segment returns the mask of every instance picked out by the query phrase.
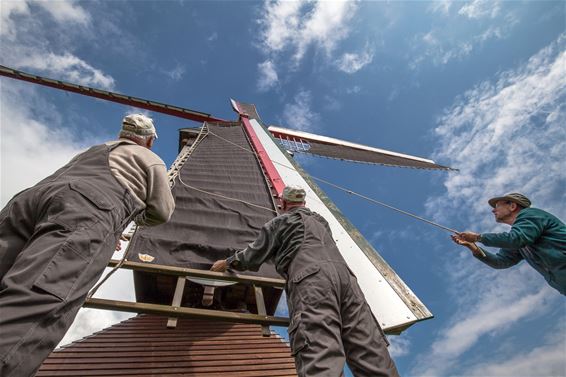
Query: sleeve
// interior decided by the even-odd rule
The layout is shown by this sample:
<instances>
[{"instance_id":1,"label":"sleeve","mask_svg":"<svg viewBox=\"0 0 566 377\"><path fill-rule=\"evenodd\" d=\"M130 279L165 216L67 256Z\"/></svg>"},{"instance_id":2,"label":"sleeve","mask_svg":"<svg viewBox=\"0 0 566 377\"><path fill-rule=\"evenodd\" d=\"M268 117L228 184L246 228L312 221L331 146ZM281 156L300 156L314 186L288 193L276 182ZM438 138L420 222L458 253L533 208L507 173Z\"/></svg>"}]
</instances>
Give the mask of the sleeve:
<instances>
[{"instance_id":1,"label":"sleeve","mask_svg":"<svg viewBox=\"0 0 566 377\"><path fill-rule=\"evenodd\" d=\"M261 229L259 235L246 249L238 251L231 257L230 256L227 260L229 267L241 271L249 270L254 271L258 271L260 266L273 255L273 252L279 247L278 236L277 238L278 232L282 219L278 217L265 224Z\"/></svg>"},{"instance_id":2,"label":"sleeve","mask_svg":"<svg viewBox=\"0 0 566 377\"><path fill-rule=\"evenodd\" d=\"M533 244L542 234L545 228L543 219L527 213L523 216L519 215L509 232L497 233L487 233L481 234L480 242L486 246L496 247L508 249L518 249L527 245Z\"/></svg>"},{"instance_id":3,"label":"sleeve","mask_svg":"<svg viewBox=\"0 0 566 377\"><path fill-rule=\"evenodd\" d=\"M485 253L485 257L478 255L473 256L478 259L482 262L491 267L497 269L503 269L511 267L515 265L520 262L523 258L518 250L508 249L500 249L497 254L490 253L482 248L480 249Z\"/></svg>"},{"instance_id":4,"label":"sleeve","mask_svg":"<svg viewBox=\"0 0 566 377\"><path fill-rule=\"evenodd\" d=\"M146 208L141 214L136 217L135 221L137 225L146 226L155 226L166 222L170 219L175 207L175 203L170 188L166 170L164 165L159 164L148 167L147 176L147 189Z\"/></svg>"}]
</instances>

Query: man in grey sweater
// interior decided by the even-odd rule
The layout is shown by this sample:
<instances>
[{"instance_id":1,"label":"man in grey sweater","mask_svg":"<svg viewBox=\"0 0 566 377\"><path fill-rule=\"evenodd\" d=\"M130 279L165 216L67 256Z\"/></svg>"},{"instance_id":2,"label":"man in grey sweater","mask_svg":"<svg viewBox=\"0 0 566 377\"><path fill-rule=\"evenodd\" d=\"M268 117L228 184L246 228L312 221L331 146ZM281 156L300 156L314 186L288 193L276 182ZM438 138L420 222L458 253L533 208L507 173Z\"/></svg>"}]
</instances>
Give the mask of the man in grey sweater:
<instances>
[{"instance_id":1,"label":"man in grey sweater","mask_svg":"<svg viewBox=\"0 0 566 377\"><path fill-rule=\"evenodd\" d=\"M152 226L168 221L174 209L174 201L170 190L165 166L162 160L150 150L157 136L151 119L141 114L135 114L124 117L119 139L95 146L76 156L66 165L34 186L16 194L0 213L0 375L4 377L32 377L43 361L60 341L72 323L89 290L99 278L112 255L121 233L132 220L143 226Z\"/></svg>"}]
</instances>

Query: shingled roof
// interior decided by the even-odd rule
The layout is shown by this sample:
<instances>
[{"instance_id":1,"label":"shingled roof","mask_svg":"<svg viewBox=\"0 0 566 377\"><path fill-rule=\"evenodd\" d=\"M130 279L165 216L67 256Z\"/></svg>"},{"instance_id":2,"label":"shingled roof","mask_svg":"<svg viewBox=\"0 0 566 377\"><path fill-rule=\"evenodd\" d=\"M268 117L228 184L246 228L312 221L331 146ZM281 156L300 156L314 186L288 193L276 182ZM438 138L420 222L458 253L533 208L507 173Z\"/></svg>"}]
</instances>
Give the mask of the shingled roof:
<instances>
[{"instance_id":1,"label":"shingled roof","mask_svg":"<svg viewBox=\"0 0 566 377\"><path fill-rule=\"evenodd\" d=\"M196 320L180 318L175 329L166 328L167 318L147 315L138 315L52 352L42 365L36 376L179 376L205 377L220 376L224 377L247 376L296 376L294 361L290 354L290 348L281 337L273 333L270 337L262 337L261 326Z\"/></svg>"}]
</instances>

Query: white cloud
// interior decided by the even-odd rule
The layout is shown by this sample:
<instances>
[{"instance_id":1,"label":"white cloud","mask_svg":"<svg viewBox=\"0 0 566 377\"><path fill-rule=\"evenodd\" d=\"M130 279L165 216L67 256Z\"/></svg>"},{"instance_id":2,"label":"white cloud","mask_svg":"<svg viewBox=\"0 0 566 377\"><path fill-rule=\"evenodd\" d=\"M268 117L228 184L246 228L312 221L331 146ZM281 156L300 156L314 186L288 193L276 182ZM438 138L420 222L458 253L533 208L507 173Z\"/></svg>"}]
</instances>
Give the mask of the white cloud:
<instances>
[{"instance_id":1,"label":"white cloud","mask_svg":"<svg viewBox=\"0 0 566 377\"><path fill-rule=\"evenodd\" d=\"M23 1L3 1L0 5L0 36L6 38L11 39L15 38L16 34L16 25L15 18L25 15L29 14L29 8L27 2Z\"/></svg>"},{"instance_id":2,"label":"white cloud","mask_svg":"<svg viewBox=\"0 0 566 377\"><path fill-rule=\"evenodd\" d=\"M500 6L500 1L488 0L474 0L469 2L462 6L458 12L459 15L465 16L469 18L476 19L488 17L489 18L495 18L499 13L501 5Z\"/></svg>"},{"instance_id":3,"label":"white cloud","mask_svg":"<svg viewBox=\"0 0 566 377\"><path fill-rule=\"evenodd\" d=\"M213 33L206 39L210 42L216 41L218 38L218 33L216 32Z\"/></svg>"},{"instance_id":4,"label":"white cloud","mask_svg":"<svg viewBox=\"0 0 566 377\"><path fill-rule=\"evenodd\" d=\"M116 323L131 317L135 316L135 314L123 312L85 308L81 308L75 320L59 344L64 345L90 335L97 331L104 329ZM97 291L94 297L112 300L117 300L135 302L134 292L133 275L132 271L124 270L117 270ZM116 252L113 259L120 259L124 252ZM112 270L110 268L106 268L102 278Z\"/></svg>"},{"instance_id":5,"label":"white cloud","mask_svg":"<svg viewBox=\"0 0 566 377\"><path fill-rule=\"evenodd\" d=\"M13 40L16 36L18 29L22 31L26 28L21 25L16 26L16 23L22 22L23 18L30 15L30 7L38 7L44 10L59 23L69 22L75 24L87 25L90 21L90 15L80 6L74 1L66 1L62 0L54 1L38 1L16 0L2 0L0 8L0 36ZM33 20L27 18L26 22L32 22Z\"/></svg>"},{"instance_id":6,"label":"white cloud","mask_svg":"<svg viewBox=\"0 0 566 377\"><path fill-rule=\"evenodd\" d=\"M410 348L411 348L411 344L410 340L401 336L387 336L388 340L390 343L388 350L390 354L393 358L401 357L409 354Z\"/></svg>"},{"instance_id":7,"label":"white cloud","mask_svg":"<svg viewBox=\"0 0 566 377\"><path fill-rule=\"evenodd\" d=\"M32 88L4 81L0 87L0 122L1 184L0 205L4 206L14 194L36 183L66 163L77 153L84 149L86 145L75 141L72 134L58 124L60 117L46 102L36 96ZM40 120L34 113L34 110L42 113Z\"/></svg>"},{"instance_id":8,"label":"white cloud","mask_svg":"<svg viewBox=\"0 0 566 377\"><path fill-rule=\"evenodd\" d=\"M481 46L490 40L502 39L507 35L508 31L517 21L510 18L504 27L490 27L478 34L464 40L457 41L446 35L446 30L432 30L425 34L419 36L414 46L415 49L422 49L422 52L411 57L410 69L415 69L423 62L430 59L434 65L444 65L455 60L461 60L470 55L479 46Z\"/></svg>"},{"instance_id":9,"label":"white cloud","mask_svg":"<svg viewBox=\"0 0 566 377\"><path fill-rule=\"evenodd\" d=\"M101 310L85 308L81 308L78 313L73 323L59 344L59 346L65 345L91 335L95 332L102 330L135 315L130 313Z\"/></svg>"},{"instance_id":10,"label":"white cloud","mask_svg":"<svg viewBox=\"0 0 566 377\"><path fill-rule=\"evenodd\" d=\"M169 77L172 80L176 81L180 81L185 73L186 72L186 68L185 67L178 63L173 69L166 71L164 71L165 75Z\"/></svg>"},{"instance_id":11,"label":"white cloud","mask_svg":"<svg viewBox=\"0 0 566 377\"><path fill-rule=\"evenodd\" d=\"M519 353L515 352L502 358L491 360L476 366L466 374L472 376L507 376L511 377L526 376L562 376L566 375L566 363L564 355L566 354L566 338L564 335L565 330L564 326L557 326L555 330L543 345L535 348L529 352Z\"/></svg>"},{"instance_id":12,"label":"white cloud","mask_svg":"<svg viewBox=\"0 0 566 377\"><path fill-rule=\"evenodd\" d=\"M463 358L469 359L469 352L486 352L474 348L487 337L496 337L501 340L511 329L519 332L522 326L515 326L519 321L547 315L552 306L561 305L562 296L548 286L542 277L526 264L506 271L494 270L472 259L467 250L456 250L461 252L460 257L453 257L452 261L443 266L447 277L450 295L450 300L457 311L432 342L429 350L418 357L411 375L430 376L452 375L459 376L468 376L469 370L486 364L489 357L476 358L476 364L461 364Z\"/></svg>"},{"instance_id":13,"label":"white cloud","mask_svg":"<svg viewBox=\"0 0 566 377\"><path fill-rule=\"evenodd\" d=\"M311 45L322 50L329 56L338 42L344 39L349 33L348 23L354 16L357 6L356 2L348 1L269 1L265 4L263 17L259 21L260 25L264 28L261 35L261 46L270 53L280 52L286 49L292 50L294 59L296 63L300 61Z\"/></svg>"},{"instance_id":14,"label":"white cloud","mask_svg":"<svg viewBox=\"0 0 566 377\"><path fill-rule=\"evenodd\" d=\"M409 66L412 70L418 68L423 62L430 61L435 65L444 65L452 61L462 60L489 42L506 38L519 21L518 17L512 10L501 12L501 4L497 1L473 1L462 6L459 11L460 17L451 17L443 27L434 27L429 32L416 35L409 56L410 61ZM448 2L434 3L428 8L434 12L441 13L448 16L450 7L457 2ZM489 21L483 21L485 17L489 17Z\"/></svg>"},{"instance_id":15,"label":"white cloud","mask_svg":"<svg viewBox=\"0 0 566 377\"><path fill-rule=\"evenodd\" d=\"M346 93L349 94L356 94L360 92L361 91L361 87L359 85L355 85L355 86L346 89Z\"/></svg>"},{"instance_id":16,"label":"white cloud","mask_svg":"<svg viewBox=\"0 0 566 377\"><path fill-rule=\"evenodd\" d=\"M330 95L324 95L324 107L326 110L333 111L339 111L342 107L342 105L340 101L336 98Z\"/></svg>"},{"instance_id":17,"label":"white cloud","mask_svg":"<svg viewBox=\"0 0 566 377\"><path fill-rule=\"evenodd\" d=\"M114 79L110 76L105 74L100 70L93 67L83 60L67 52L61 55L43 52L21 55L15 65L20 68L29 68L42 71L73 83L102 88L111 90L114 86Z\"/></svg>"},{"instance_id":18,"label":"white cloud","mask_svg":"<svg viewBox=\"0 0 566 377\"><path fill-rule=\"evenodd\" d=\"M435 35L433 31L431 31L422 36L422 40L425 44L429 45L434 46L439 44L439 42Z\"/></svg>"},{"instance_id":19,"label":"white cloud","mask_svg":"<svg viewBox=\"0 0 566 377\"><path fill-rule=\"evenodd\" d=\"M497 26L494 26L489 28L475 38L477 40L480 42L484 42L491 39L502 39L504 35L504 32L501 27Z\"/></svg>"},{"instance_id":20,"label":"white cloud","mask_svg":"<svg viewBox=\"0 0 566 377\"><path fill-rule=\"evenodd\" d=\"M358 71L368 64L372 62L374 53L369 46L365 46L365 50L358 54L354 53L347 53L343 54L341 58L337 62L338 68L342 71L350 74L354 73Z\"/></svg>"},{"instance_id":21,"label":"white cloud","mask_svg":"<svg viewBox=\"0 0 566 377\"><path fill-rule=\"evenodd\" d=\"M310 91L302 90L295 95L293 102L285 105L283 116L285 127L306 131L312 131L316 129L320 120L320 115L312 110L311 109L312 97Z\"/></svg>"},{"instance_id":22,"label":"white cloud","mask_svg":"<svg viewBox=\"0 0 566 377\"><path fill-rule=\"evenodd\" d=\"M90 15L80 6L74 1L56 0L58 1L42 1L28 2L42 8L50 14L53 18L59 22L65 22L67 21L85 25L90 22Z\"/></svg>"},{"instance_id":23,"label":"white cloud","mask_svg":"<svg viewBox=\"0 0 566 377\"><path fill-rule=\"evenodd\" d=\"M265 28L262 34L263 39L261 43L271 51L280 51L289 43L296 39L297 30L300 24L300 11L305 2L302 1L277 1L273 2L266 2L264 9L265 13L258 23Z\"/></svg>"},{"instance_id":24,"label":"white cloud","mask_svg":"<svg viewBox=\"0 0 566 377\"><path fill-rule=\"evenodd\" d=\"M96 86L105 89L111 89L115 86L113 78L70 52L74 47L70 46L71 38L56 38L60 42L55 43L46 36L51 32L71 36L77 33L76 24L85 26L85 30L90 21L90 14L75 2L63 1L42 1L34 2L30 1L16 2L2 2L1 13L0 41L2 46L2 64L19 69L29 69L50 75L56 78L80 84ZM48 20L43 17L40 8L48 12L55 21L55 26L47 26Z\"/></svg>"},{"instance_id":25,"label":"white cloud","mask_svg":"<svg viewBox=\"0 0 566 377\"><path fill-rule=\"evenodd\" d=\"M546 209L563 219L566 212L566 173L562 167L566 149L566 131L563 126L566 120L566 54L565 50L566 36L561 37L515 70L501 73L495 82L484 82L464 94L440 118L436 131L440 145L435 157L443 163L460 168L460 173L449 175L444 182L446 193L427 202L427 212L437 221L442 222L457 219L467 228L477 231L485 231L502 228L496 227L486 201L490 196L511 191L520 191L530 196L536 206ZM515 369L511 363L497 362L494 358L482 359L471 365L462 365L461 358L469 352L485 337L502 335L511 329L516 330L524 320L543 316L554 306L563 304L560 294L548 286L542 277L526 263L507 270L494 270L474 260L466 249L453 246L457 253L444 268L450 297L458 311L434 340L429 352L421 356L413 371L417 375L445 375L448 370L453 375L523 375L511 373L533 371L534 375L552 375L560 365L553 353L545 355L542 350L525 353L524 357L530 360L531 368Z\"/></svg>"},{"instance_id":26,"label":"white cloud","mask_svg":"<svg viewBox=\"0 0 566 377\"><path fill-rule=\"evenodd\" d=\"M436 13L440 13L444 15L449 15L451 6L455 2L452 0L441 0L439 1L432 1L429 6L429 10Z\"/></svg>"},{"instance_id":27,"label":"white cloud","mask_svg":"<svg viewBox=\"0 0 566 377\"><path fill-rule=\"evenodd\" d=\"M257 85L259 91L266 91L272 88L277 85L278 81L278 75L276 71L274 63L269 60L267 60L258 64L259 75Z\"/></svg>"},{"instance_id":28,"label":"white cloud","mask_svg":"<svg viewBox=\"0 0 566 377\"><path fill-rule=\"evenodd\" d=\"M428 204L431 211L447 204L455 211L463 205L471 210L470 218L475 220L485 214L486 209L476 203L484 203L492 194L513 191L521 191L531 196L536 205L555 208L563 218L565 213L563 188L566 182L566 174L561 165L566 154L566 144L557 141L566 140L566 130L563 126L566 116L564 105L566 84L566 36L561 36L557 41L534 56L522 67L517 70L503 73L495 83L484 82L466 93L439 120L440 126L435 130L442 144L434 157L460 169L462 173L450 175L445 184L448 199L433 200ZM536 134L536 142L532 141Z\"/></svg>"}]
</instances>

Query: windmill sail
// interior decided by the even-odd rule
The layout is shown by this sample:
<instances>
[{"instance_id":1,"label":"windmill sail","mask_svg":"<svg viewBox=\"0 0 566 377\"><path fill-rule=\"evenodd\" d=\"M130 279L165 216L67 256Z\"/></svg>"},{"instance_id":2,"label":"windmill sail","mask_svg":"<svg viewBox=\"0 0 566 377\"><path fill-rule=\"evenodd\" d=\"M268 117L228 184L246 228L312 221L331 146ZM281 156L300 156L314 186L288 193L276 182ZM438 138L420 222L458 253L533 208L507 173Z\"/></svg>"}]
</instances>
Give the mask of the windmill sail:
<instances>
[{"instance_id":1,"label":"windmill sail","mask_svg":"<svg viewBox=\"0 0 566 377\"><path fill-rule=\"evenodd\" d=\"M272 126L267 128L286 150L294 152L305 153L331 158L350 161L360 162L390 166L438 170L455 170L451 168L437 164L432 160L423 158L376 148L364 145L310 133Z\"/></svg>"}]
</instances>

